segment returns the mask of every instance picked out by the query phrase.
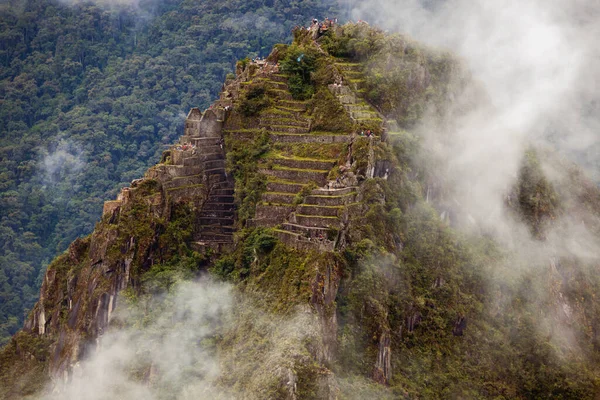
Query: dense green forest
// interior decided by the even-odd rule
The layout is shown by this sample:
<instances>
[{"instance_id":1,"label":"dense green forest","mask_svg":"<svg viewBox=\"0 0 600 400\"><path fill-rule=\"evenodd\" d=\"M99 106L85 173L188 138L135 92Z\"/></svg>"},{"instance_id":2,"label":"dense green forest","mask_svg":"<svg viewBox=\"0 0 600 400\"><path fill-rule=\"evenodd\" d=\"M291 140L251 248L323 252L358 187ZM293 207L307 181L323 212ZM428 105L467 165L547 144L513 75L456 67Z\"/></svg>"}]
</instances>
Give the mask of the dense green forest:
<instances>
[{"instance_id":1,"label":"dense green forest","mask_svg":"<svg viewBox=\"0 0 600 400\"><path fill-rule=\"evenodd\" d=\"M287 41L294 26L305 23L311 18L337 15L336 1L227 0L217 2L185 0L141 0L134 6L106 7L86 1L72 5L52 0L0 1L0 346L19 329L26 314L36 300L45 268L51 259L77 237L91 232L100 215L103 202L115 197L120 187L141 176L148 166L157 162L162 151L182 133L184 117L190 107L206 107L216 96L226 75L232 71L236 60L245 57L266 56L275 43Z\"/></svg>"}]
</instances>

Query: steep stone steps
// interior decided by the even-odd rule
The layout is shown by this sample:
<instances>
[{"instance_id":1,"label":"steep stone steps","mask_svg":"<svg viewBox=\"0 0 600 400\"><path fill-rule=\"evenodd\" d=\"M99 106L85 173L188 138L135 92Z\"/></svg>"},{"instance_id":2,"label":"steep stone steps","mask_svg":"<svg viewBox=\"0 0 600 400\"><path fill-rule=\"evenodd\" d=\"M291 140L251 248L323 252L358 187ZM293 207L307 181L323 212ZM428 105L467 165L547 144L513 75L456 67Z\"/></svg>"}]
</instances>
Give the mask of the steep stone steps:
<instances>
[{"instance_id":1,"label":"steep stone steps","mask_svg":"<svg viewBox=\"0 0 600 400\"><path fill-rule=\"evenodd\" d=\"M232 188L224 188L222 189L213 189L210 193L211 196L230 196L233 198L234 193L234 189Z\"/></svg>"},{"instance_id":2,"label":"steep stone steps","mask_svg":"<svg viewBox=\"0 0 600 400\"><path fill-rule=\"evenodd\" d=\"M227 218L233 221L233 218L234 214L233 210L207 210L203 209L199 214L200 219L201 218Z\"/></svg>"},{"instance_id":3,"label":"steep stone steps","mask_svg":"<svg viewBox=\"0 0 600 400\"><path fill-rule=\"evenodd\" d=\"M308 183L313 182L317 184L317 186L324 186L326 182L326 178L329 172L330 171L309 170L290 168L284 169L261 169L260 172L268 176L272 176L280 179L302 183Z\"/></svg>"},{"instance_id":4,"label":"steep stone steps","mask_svg":"<svg viewBox=\"0 0 600 400\"><path fill-rule=\"evenodd\" d=\"M228 235L232 235L235 231L235 227L231 225L201 225L200 228L202 232L212 233L213 234Z\"/></svg>"},{"instance_id":5,"label":"steep stone steps","mask_svg":"<svg viewBox=\"0 0 600 400\"><path fill-rule=\"evenodd\" d=\"M230 234L222 234L207 232L203 232L197 237L198 242L203 243L233 243L233 236Z\"/></svg>"},{"instance_id":6,"label":"steep stone steps","mask_svg":"<svg viewBox=\"0 0 600 400\"><path fill-rule=\"evenodd\" d=\"M200 226L212 225L233 226L233 217L224 217L206 216L202 216L197 219L199 220L198 221Z\"/></svg>"},{"instance_id":7,"label":"steep stone steps","mask_svg":"<svg viewBox=\"0 0 600 400\"><path fill-rule=\"evenodd\" d=\"M301 215L319 216L328 217L339 217L343 210L343 206L328 206L314 205L302 204L297 207L297 212Z\"/></svg>"},{"instance_id":8,"label":"steep stone steps","mask_svg":"<svg viewBox=\"0 0 600 400\"><path fill-rule=\"evenodd\" d=\"M233 202L205 202L203 206L203 211L212 210L216 210L232 212L234 211L234 206Z\"/></svg>"},{"instance_id":9,"label":"steep stone steps","mask_svg":"<svg viewBox=\"0 0 600 400\"><path fill-rule=\"evenodd\" d=\"M216 160L203 161L203 165L206 170L210 170L217 169L219 168L224 169L226 165L226 163L225 159L214 159Z\"/></svg>"},{"instance_id":10,"label":"steep stone steps","mask_svg":"<svg viewBox=\"0 0 600 400\"><path fill-rule=\"evenodd\" d=\"M350 142L351 138L349 135L340 135L312 134L295 134L283 133L271 132L270 136L271 140L277 143L323 143L327 144L334 143L346 143Z\"/></svg>"},{"instance_id":11,"label":"steep stone steps","mask_svg":"<svg viewBox=\"0 0 600 400\"><path fill-rule=\"evenodd\" d=\"M330 227L338 229L341 227L341 222L338 217L318 216L298 214L295 214L291 222L295 222L296 224L301 225L312 227Z\"/></svg>"},{"instance_id":12,"label":"steep stone steps","mask_svg":"<svg viewBox=\"0 0 600 400\"><path fill-rule=\"evenodd\" d=\"M221 196L217 195L213 195L212 193L208 196L207 202L216 203L229 203L233 204L234 202L234 197L230 195L225 195Z\"/></svg>"}]
</instances>

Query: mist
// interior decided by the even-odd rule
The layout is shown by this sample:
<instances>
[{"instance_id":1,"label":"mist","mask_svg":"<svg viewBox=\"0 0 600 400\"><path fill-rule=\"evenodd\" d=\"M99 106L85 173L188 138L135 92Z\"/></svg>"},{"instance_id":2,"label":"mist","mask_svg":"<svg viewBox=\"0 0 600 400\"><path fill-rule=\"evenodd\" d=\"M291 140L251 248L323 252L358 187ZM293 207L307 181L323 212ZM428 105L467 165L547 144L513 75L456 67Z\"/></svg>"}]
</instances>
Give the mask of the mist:
<instances>
[{"instance_id":1,"label":"mist","mask_svg":"<svg viewBox=\"0 0 600 400\"><path fill-rule=\"evenodd\" d=\"M61 199L64 196L69 197L77 188L72 185L77 179L78 174L82 173L87 164L85 155L80 146L67 139L62 141L50 148L38 148L39 158L37 167L38 171L37 175L43 189L57 193ZM55 201L59 199L54 198Z\"/></svg>"},{"instance_id":2,"label":"mist","mask_svg":"<svg viewBox=\"0 0 600 400\"><path fill-rule=\"evenodd\" d=\"M598 51L595 39L600 20L598 3L590 1L545 1L531 0L516 2L507 0L479 1L451 0L431 4L413 0L398 2L382 0L353 3L352 16L355 20L362 19L386 29L409 34L416 39L432 46L450 50L464 60L476 83L486 92L486 102L466 114L458 115L452 126L441 130L425 121L417 130L424 146L442 162L443 168L435 173L454 186L454 203L480 227L496 232L500 238L511 241L516 228L506 217L504 201L509 188L514 184L526 149L530 146L549 146L572 159L581 160L581 152L599 145L597 129L600 121L597 114L582 111L597 92ZM590 174L595 175L594 165L584 164Z\"/></svg>"},{"instance_id":3,"label":"mist","mask_svg":"<svg viewBox=\"0 0 600 400\"><path fill-rule=\"evenodd\" d=\"M316 318L310 310L301 308L288 315L276 315L266 311L264 302L252 295L239 292L231 285L206 277L196 281L182 281L162 294L150 294L133 297L125 293L119 298L117 308L109 318L109 329L89 346L83 359L75 364L68 376L57 377L38 400L95 400L119 398L125 400L150 399L206 399L263 398L261 392L270 386L275 387L288 386L291 393L295 388L295 363L309 363L311 359L305 348L307 340L316 340L320 332Z\"/></svg>"}]
</instances>

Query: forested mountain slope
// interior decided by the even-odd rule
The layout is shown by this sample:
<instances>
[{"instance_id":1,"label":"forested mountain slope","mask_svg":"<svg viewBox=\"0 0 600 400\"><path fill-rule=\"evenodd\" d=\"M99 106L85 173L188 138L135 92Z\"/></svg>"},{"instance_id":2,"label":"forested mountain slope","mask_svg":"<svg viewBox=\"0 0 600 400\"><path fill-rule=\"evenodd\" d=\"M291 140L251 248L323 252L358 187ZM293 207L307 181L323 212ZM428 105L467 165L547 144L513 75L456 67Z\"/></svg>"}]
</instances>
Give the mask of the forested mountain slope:
<instances>
[{"instance_id":1,"label":"forested mountain slope","mask_svg":"<svg viewBox=\"0 0 600 400\"><path fill-rule=\"evenodd\" d=\"M36 297L46 265L76 237L90 233L99 217L103 201L116 195L119 188L141 175L179 134L186 112L193 106L206 107L218 93L226 75L233 71L236 60L249 56L266 56L274 44L288 38L292 27L306 22L314 16L325 16L335 12L335 2L303 1L234 1L148 0L136 2L134 6L103 7L103 3L24 0L3 2L0 6L0 286L0 346L18 329Z\"/></svg>"}]
</instances>

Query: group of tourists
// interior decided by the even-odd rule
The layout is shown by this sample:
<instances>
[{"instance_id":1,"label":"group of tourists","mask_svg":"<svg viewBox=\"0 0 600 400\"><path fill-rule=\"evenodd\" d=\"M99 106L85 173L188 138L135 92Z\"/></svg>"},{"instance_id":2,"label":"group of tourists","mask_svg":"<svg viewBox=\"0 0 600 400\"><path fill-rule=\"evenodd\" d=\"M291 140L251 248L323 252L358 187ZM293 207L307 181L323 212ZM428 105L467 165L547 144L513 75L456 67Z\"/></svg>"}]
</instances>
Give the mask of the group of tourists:
<instances>
[{"instance_id":1,"label":"group of tourists","mask_svg":"<svg viewBox=\"0 0 600 400\"><path fill-rule=\"evenodd\" d=\"M363 136L370 137L374 136L374 133L369 129L365 132L363 129L360 133L360 136L365 137Z\"/></svg>"},{"instance_id":2,"label":"group of tourists","mask_svg":"<svg viewBox=\"0 0 600 400\"><path fill-rule=\"evenodd\" d=\"M190 143L184 143L184 144L176 146L176 150L182 151L195 150L197 146Z\"/></svg>"}]
</instances>

